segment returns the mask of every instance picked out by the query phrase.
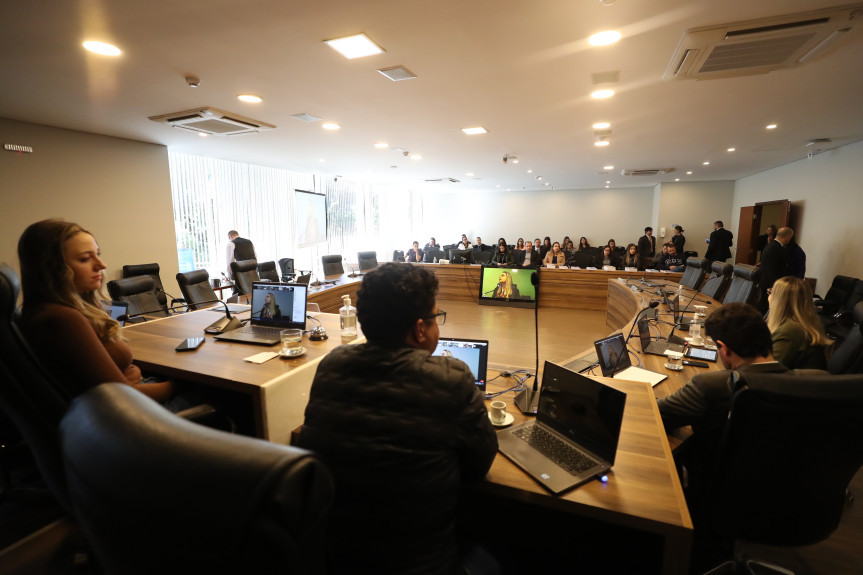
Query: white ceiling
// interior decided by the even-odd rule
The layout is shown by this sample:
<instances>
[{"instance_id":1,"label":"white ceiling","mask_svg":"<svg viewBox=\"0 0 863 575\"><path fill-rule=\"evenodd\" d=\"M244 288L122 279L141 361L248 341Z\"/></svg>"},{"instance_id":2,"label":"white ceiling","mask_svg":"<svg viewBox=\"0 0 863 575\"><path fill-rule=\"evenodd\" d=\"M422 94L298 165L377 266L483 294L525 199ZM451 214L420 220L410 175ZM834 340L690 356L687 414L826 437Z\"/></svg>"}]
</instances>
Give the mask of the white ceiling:
<instances>
[{"instance_id":1,"label":"white ceiling","mask_svg":"<svg viewBox=\"0 0 863 575\"><path fill-rule=\"evenodd\" d=\"M179 151L301 171L385 181L396 180L411 188L429 178L457 178L460 184L435 184L444 190L541 189L544 181L559 189L650 186L660 181L736 179L806 157L808 139L833 138L832 148L863 138L863 26L806 66L759 75L706 81L662 81L672 55L686 29L805 11L842 4L821 0L617 0L611 7L594 0L321 0L314 2L275 0L66 0L61 2L31 1L3 2L0 26L0 117L162 144ZM148 120L152 116L205 106L216 107L276 125L278 129L248 136L207 138ZM363 31L386 50L386 54L348 61L321 41ZM590 100L592 72L620 71L616 97L606 101ZM124 55L112 59L87 53L80 44L90 38L119 45ZM589 48L586 37L608 28L621 31L624 39L611 47ZM611 146L596 149L591 124L600 119L612 122ZM419 78L393 83L375 70L402 64ZM335 133L290 117L305 112L343 126ZM662 177L623 177L619 169L670 168L676 171ZM424 156L414 161L394 150L375 150L378 140ZM256 93L265 99L258 105L236 101L239 93ZM480 125L490 133L466 137L460 129ZM189 88L183 78L190 74L200 77L200 88ZM515 154L521 162L503 164L503 154ZM775 131L763 129L770 121L779 124ZM612 173L602 173L607 163L616 166Z\"/></svg>"}]
</instances>

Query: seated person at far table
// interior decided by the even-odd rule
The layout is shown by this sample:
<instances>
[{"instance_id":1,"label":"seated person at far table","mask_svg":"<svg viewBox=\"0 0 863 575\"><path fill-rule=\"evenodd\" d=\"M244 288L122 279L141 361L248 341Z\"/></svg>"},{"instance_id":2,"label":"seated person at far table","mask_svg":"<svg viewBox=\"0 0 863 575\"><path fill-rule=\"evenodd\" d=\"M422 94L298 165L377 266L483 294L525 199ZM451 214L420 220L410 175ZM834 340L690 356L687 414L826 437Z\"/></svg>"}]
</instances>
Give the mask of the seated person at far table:
<instances>
[{"instance_id":1,"label":"seated person at far table","mask_svg":"<svg viewBox=\"0 0 863 575\"><path fill-rule=\"evenodd\" d=\"M658 399L658 406L666 430L692 425L693 434L675 452L675 458L682 475L681 479L694 521L698 518L699 499L711 473L710 467L724 425L739 376L736 372L744 375L749 372L768 373L826 373L818 370L796 371L792 372L774 359L772 352L773 345L770 332L764 319L755 307L742 303L728 303L710 314L705 321L705 331L716 343L719 358L726 370L697 374L681 388L668 397Z\"/></svg>"},{"instance_id":2,"label":"seated person at far table","mask_svg":"<svg viewBox=\"0 0 863 575\"><path fill-rule=\"evenodd\" d=\"M322 359L313 381L298 445L316 452L334 474L335 500L329 523L330 568L332 573L424 574L477 572L464 557L475 557L470 547L460 549L456 533L456 509L462 485L484 478L498 450L497 438L489 420L482 396L467 365L458 360L433 355L446 314L436 306L437 279L433 273L421 267L387 264L367 274L358 293L357 316L368 343L340 346Z\"/></svg>"},{"instance_id":3,"label":"seated person at far table","mask_svg":"<svg viewBox=\"0 0 863 575\"><path fill-rule=\"evenodd\" d=\"M414 241L411 248L405 256L405 262L422 262L423 258L423 251L419 247L418 241Z\"/></svg>"},{"instance_id":4,"label":"seated person at far table","mask_svg":"<svg viewBox=\"0 0 863 575\"><path fill-rule=\"evenodd\" d=\"M509 249L505 241L501 240L498 244L497 248L491 259L491 263L501 266L510 266L514 264L514 258L513 254Z\"/></svg>"},{"instance_id":5,"label":"seated person at far table","mask_svg":"<svg viewBox=\"0 0 863 575\"><path fill-rule=\"evenodd\" d=\"M552 264L559 266L565 265L566 255L561 251L559 242L554 242L551 248L546 254L544 258L543 263L547 265Z\"/></svg>"},{"instance_id":6,"label":"seated person at far table","mask_svg":"<svg viewBox=\"0 0 863 575\"><path fill-rule=\"evenodd\" d=\"M657 267L660 270L666 270L676 272L682 272L685 266L685 262L683 256L677 253L677 249L675 245L670 242L664 246L664 253L660 258Z\"/></svg>"},{"instance_id":7,"label":"seated person at far table","mask_svg":"<svg viewBox=\"0 0 863 575\"><path fill-rule=\"evenodd\" d=\"M600 267L604 267L609 266L617 269L621 269L620 261L617 255L613 252L611 247L607 244L603 249L603 253L602 257L600 261Z\"/></svg>"}]
</instances>

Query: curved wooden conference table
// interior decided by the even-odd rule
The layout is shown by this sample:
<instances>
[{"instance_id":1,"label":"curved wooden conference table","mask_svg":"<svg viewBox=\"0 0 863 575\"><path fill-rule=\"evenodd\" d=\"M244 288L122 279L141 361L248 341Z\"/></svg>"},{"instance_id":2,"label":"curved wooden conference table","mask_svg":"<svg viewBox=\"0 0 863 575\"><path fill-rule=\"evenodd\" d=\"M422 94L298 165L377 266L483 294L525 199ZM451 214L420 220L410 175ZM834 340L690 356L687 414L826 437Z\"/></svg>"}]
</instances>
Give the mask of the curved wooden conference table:
<instances>
[{"instance_id":1,"label":"curved wooden conference table","mask_svg":"<svg viewBox=\"0 0 863 575\"><path fill-rule=\"evenodd\" d=\"M477 489L485 495L503 501L510 500L656 535L662 540L661 573L678 574L687 573L692 532L692 525L655 399L672 393L703 368L685 367L681 373L665 370L663 357L641 355L636 336L629 345L645 368L668 374L668 378L651 390L650 384L599 378L603 382L627 393L627 401L616 460L606 485L594 480L558 496L553 496L506 458L498 454L486 480ZM325 278L332 283L311 287L309 301L319 303L322 313L319 317L331 337L323 342L303 341L308 351L303 357L291 360L274 359L262 364L251 364L242 359L271 348L208 340L198 351L178 353L173 350L182 338L198 335L217 317L216 312L203 310L125 327L137 365L146 371L235 391L248 398L255 420L255 435L280 443L288 443L291 431L301 424L311 382L319 360L337 345L364 342L363 336L345 341L339 336L338 309L342 304L341 295L349 294L354 300L363 278L345 275ZM640 280L676 286L681 274L541 268L539 306L606 310L609 329L628 333L645 300L658 297L652 288L644 286ZM480 266L425 264L440 278L440 299L477 300ZM510 383L489 382L489 391L503 391ZM501 396L513 412L513 391ZM658 307L659 318L670 320L665 304ZM671 328L661 323L660 331L665 336ZM527 417L514 412L516 424ZM594 350L585 350L563 364ZM706 369L720 369L716 363ZM710 300L700 293L697 299Z\"/></svg>"}]
</instances>

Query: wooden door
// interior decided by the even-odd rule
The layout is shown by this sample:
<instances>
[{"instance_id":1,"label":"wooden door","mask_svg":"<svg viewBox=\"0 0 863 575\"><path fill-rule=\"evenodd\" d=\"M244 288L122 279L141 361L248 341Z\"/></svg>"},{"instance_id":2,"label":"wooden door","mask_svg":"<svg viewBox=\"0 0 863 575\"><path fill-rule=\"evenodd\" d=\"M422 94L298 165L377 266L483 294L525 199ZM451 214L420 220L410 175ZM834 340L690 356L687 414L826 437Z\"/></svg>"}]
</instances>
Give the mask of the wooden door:
<instances>
[{"instance_id":1,"label":"wooden door","mask_svg":"<svg viewBox=\"0 0 863 575\"><path fill-rule=\"evenodd\" d=\"M755 265L756 261L756 249L760 227L761 217L761 210L760 206L745 206L740 209L738 232L735 239L737 247L735 259L735 263Z\"/></svg>"}]
</instances>

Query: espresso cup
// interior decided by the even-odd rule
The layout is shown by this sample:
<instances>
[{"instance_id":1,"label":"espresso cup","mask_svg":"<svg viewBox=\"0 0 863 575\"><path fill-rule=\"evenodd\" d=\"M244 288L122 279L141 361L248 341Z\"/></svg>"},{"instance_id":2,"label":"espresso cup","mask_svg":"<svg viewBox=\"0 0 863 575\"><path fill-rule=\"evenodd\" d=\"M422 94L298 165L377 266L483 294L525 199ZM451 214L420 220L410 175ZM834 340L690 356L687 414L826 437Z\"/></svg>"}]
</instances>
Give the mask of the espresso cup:
<instances>
[{"instance_id":1,"label":"espresso cup","mask_svg":"<svg viewBox=\"0 0 863 575\"><path fill-rule=\"evenodd\" d=\"M506 419L506 402L500 400L496 400L491 402L490 406L491 408L490 413L490 417L493 424L500 425L504 423Z\"/></svg>"}]
</instances>

